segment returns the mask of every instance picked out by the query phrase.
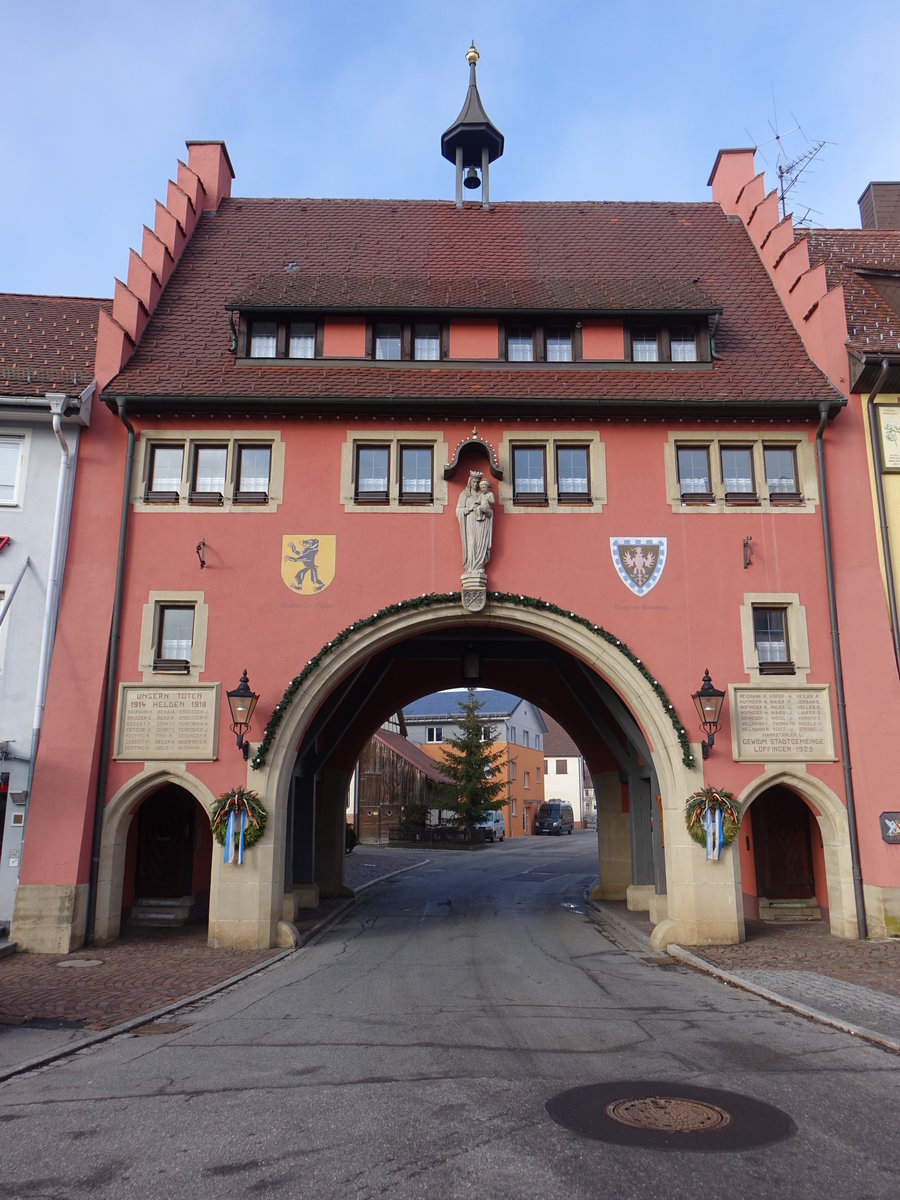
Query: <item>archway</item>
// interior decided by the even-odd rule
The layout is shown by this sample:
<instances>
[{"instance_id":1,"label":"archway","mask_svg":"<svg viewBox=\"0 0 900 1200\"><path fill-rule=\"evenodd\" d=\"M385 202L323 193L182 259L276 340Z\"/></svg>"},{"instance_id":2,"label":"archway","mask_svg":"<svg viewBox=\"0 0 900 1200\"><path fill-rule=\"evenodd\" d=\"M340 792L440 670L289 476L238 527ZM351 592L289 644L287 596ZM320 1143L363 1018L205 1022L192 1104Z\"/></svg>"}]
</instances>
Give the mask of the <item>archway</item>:
<instances>
[{"instance_id":1,"label":"archway","mask_svg":"<svg viewBox=\"0 0 900 1200\"><path fill-rule=\"evenodd\" d=\"M671 701L640 659L600 627L543 601L491 594L487 608L476 617L461 612L458 596L432 597L400 603L353 625L321 649L288 688L251 760L247 783L261 794L269 811L268 835L254 849L239 878L214 859L210 923L210 943L223 946L270 945L276 938L279 919L293 916L295 888L315 885L323 895L340 894L343 885L344 797L352 768L366 739L397 707L427 690L464 684L476 661L478 678L487 686L503 687L537 703L567 726L590 765L602 752L613 756L616 775L650 778L666 827L664 855L668 897L657 918L669 917L668 937L688 943L739 940L743 927L732 860L711 866L693 849L681 819L683 799L697 784L699 755L689 744ZM623 895L630 880L618 881Z\"/></svg>"},{"instance_id":2,"label":"archway","mask_svg":"<svg viewBox=\"0 0 900 1200\"><path fill-rule=\"evenodd\" d=\"M743 814L738 839L742 902L745 916L751 919L772 919L822 915L834 935L853 939L857 937L846 809L837 797L825 784L804 772L785 769L758 778L740 796Z\"/></svg>"},{"instance_id":3,"label":"archway","mask_svg":"<svg viewBox=\"0 0 900 1200\"><path fill-rule=\"evenodd\" d=\"M158 901L156 921L152 914L153 904L137 905L151 911L150 922L165 928L208 919L211 871L212 841L208 816L214 797L200 781L186 773L151 768L130 781L113 796L105 809L101 844L94 942L100 946L118 937L124 924L133 917L137 901Z\"/></svg>"}]
</instances>

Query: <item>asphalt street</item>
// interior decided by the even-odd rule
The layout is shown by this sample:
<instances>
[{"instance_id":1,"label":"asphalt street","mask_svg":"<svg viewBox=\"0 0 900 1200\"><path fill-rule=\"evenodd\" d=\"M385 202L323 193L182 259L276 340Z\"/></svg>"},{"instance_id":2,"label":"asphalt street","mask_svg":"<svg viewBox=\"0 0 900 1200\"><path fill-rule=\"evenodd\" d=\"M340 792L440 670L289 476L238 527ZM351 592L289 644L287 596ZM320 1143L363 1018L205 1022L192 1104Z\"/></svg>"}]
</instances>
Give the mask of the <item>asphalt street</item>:
<instances>
[{"instance_id":1,"label":"asphalt street","mask_svg":"<svg viewBox=\"0 0 900 1200\"><path fill-rule=\"evenodd\" d=\"M897 1195L896 1146L900 1093L897 1055L808 1021L662 957L627 951L609 941L584 908L583 894L596 872L596 845L590 836L508 842L474 853L443 851L423 867L377 885L320 940L209 1000L0 1085L0 1196L7 1197L316 1197L541 1197L730 1197L866 1200Z\"/></svg>"}]
</instances>

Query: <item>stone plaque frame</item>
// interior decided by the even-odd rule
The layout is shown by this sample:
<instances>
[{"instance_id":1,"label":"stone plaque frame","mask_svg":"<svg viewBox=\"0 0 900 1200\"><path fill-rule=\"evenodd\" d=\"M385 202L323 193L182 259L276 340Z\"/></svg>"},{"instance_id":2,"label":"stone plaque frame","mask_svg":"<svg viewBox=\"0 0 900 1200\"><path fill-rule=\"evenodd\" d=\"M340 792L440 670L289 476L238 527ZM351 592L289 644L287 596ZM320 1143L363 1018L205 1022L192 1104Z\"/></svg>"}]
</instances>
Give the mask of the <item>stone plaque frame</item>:
<instances>
[{"instance_id":1,"label":"stone plaque frame","mask_svg":"<svg viewBox=\"0 0 900 1200\"><path fill-rule=\"evenodd\" d=\"M893 405L876 405L883 473L900 473L900 407Z\"/></svg>"},{"instance_id":2,"label":"stone plaque frame","mask_svg":"<svg viewBox=\"0 0 900 1200\"><path fill-rule=\"evenodd\" d=\"M119 761L213 761L217 758L221 683L187 684L178 685L166 684L150 685L124 683L119 686L113 757Z\"/></svg>"},{"instance_id":3,"label":"stone plaque frame","mask_svg":"<svg viewBox=\"0 0 900 1200\"><path fill-rule=\"evenodd\" d=\"M775 763L784 762L836 762L829 684L768 687L732 684L728 686L733 756L735 761Z\"/></svg>"}]
</instances>

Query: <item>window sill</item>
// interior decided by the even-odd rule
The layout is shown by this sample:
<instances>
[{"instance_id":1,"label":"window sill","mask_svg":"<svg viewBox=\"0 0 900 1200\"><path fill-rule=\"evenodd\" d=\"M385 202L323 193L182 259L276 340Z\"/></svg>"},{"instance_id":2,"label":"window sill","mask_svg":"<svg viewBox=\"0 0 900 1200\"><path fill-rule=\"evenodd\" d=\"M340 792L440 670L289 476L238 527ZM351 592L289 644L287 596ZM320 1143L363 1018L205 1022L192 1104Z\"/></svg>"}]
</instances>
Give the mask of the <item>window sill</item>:
<instances>
[{"instance_id":1,"label":"window sill","mask_svg":"<svg viewBox=\"0 0 900 1200\"><path fill-rule=\"evenodd\" d=\"M794 662L784 661L786 662L767 662L759 663L758 670L760 675L794 675L796 672Z\"/></svg>"},{"instance_id":2,"label":"window sill","mask_svg":"<svg viewBox=\"0 0 900 1200\"><path fill-rule=\"evenodd\" d=\"M144 502L148 504L177 504L180 499L180 494L176 491L150 491L145 494L144 498Z\"/></svg>"},{"instance_id":3,"label":"window sill","mask_svg":"<svg viewBox=\"0 0 900 1200\"><path fill-rule=\"evenodd\" d=\"M252 505L251 504L263 505L269 503L269 495L265 492L235 492L232 503Z\"/></svg>"},{"instance_id":4,"label":"window sill","mask_svg":"<svg viewBox=\"0 0 900 1200\"><path fill-rule=\"evenodd\" d=\"M191 492L188 499L189 504L199 506L222 506L224 503L224 497L222 493L216 492L203 493Z\"/></svg>"},{"instance_id":5,"label":"window sill","mask_svg":"<svg viewBox=\"0 0 900 1200\"><path fill-rule=\"evenodd\" d=\"M427 506L433 504L433 496L430 494L424 494L420 493L407 495L401 493L399 499L400 504L408 506Z\"/></svg>"},{"instance_id":6,"label":"window sill","mask_svg":"<svg viewBox=\"0 0 900 1200\"><path fill-rule=\"evenodd\" d=\"M592 505L592 495L584 493L559 493L557 499L558 505Z\"/></svg>"},{"instance_id":7,"label":"window sill","mask_svg":"<svg viewBox=\"0 0 900 1200\"><path fill-rule=\"evenodd\" d=\"M694 493L681 494L681 503L685 505L710 505L714 503L715 499L714 494L710 492L706 493L692 492Z\"/></svg>"},{"instance_id":8,"label":"window sill","mask_svg":"<svg viewBox=\"0 0 900 1200\"><path fill-rule=\"evenodd\" d=\"M519 506L542 507L548 506L548 499L546 495L526 495L514 494L513 500L515 505Z\"/></svg>"},{"instance_id":9,"label":"window sill","mask_svg":"<svg viewBox=\"0 0 900 1200\"><path fill-rule=\"evenodd\" d=\"M180 674L190 674L191 665L189 660L175 660L153 659L153 669L154 673Z\"/></svg>"},{"instance_id":10,"label":"window sill","mask_svg":"<svg viewBox=\"0 0 900 1200\"><path fill-rule=\"evenodd\" d=\"M742 492L725 492L725 503L730 506L754 506L759 504L759 499L756 493Z\"/></svg>"},{"instance_id":11,"label":"window sill","mask_svg":"<svg viewBox=\"0 0 900 1200\"><path fill-rule=\"evenodd\" d=\"M773 506L797 506L803 504L803 496L799 493L769 493L769 503Z\"/></svg>"},{"instance_id":12,"label":"window sill","mask_svg":"<svg viewBox=\"0 0 900 1200\"><path fill-rule=\"evenodd\" d=\"M389 496L385 493L365 493L354 496L354 503L358 505L387 505L389 502Z\"/></svg>"}]
</instances>

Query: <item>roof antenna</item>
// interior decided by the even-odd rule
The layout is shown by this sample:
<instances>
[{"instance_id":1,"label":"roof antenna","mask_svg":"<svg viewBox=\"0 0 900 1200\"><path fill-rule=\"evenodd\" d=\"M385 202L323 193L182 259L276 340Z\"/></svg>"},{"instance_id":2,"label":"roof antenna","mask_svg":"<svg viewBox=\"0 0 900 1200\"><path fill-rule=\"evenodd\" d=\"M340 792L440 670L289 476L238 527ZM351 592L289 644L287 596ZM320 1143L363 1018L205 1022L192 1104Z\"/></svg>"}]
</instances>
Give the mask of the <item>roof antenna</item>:
<instances>
[{"instance_id":1,"label":"roof antenna","mask_svg":"<svg viewBox=\"0 0 900 1200\"><path fill-rule=\"evenodd\" d=\"M802 176L825 146L833 143L823 140L809 141L795 115L791 112L791 116L795 123L795 127L781 131L779 127L775 97L773 88L772 97L774 122L768 121L773 136L765 141L756 145L756 150L761 151L763 147L774 143L776 147L776 171L778 178L778 197L782 220L787 216L787 199L798 184ZM792 159L788 159L783 143L786 138L799 132L808 143L807 149ZM798 227L816 223L812 219L811 214L821 215L818 210L807 206L802 216L793 218L794 227ZM747 131L751 139L755 143L753 136Z\"/></svg>"}]
</instances>

